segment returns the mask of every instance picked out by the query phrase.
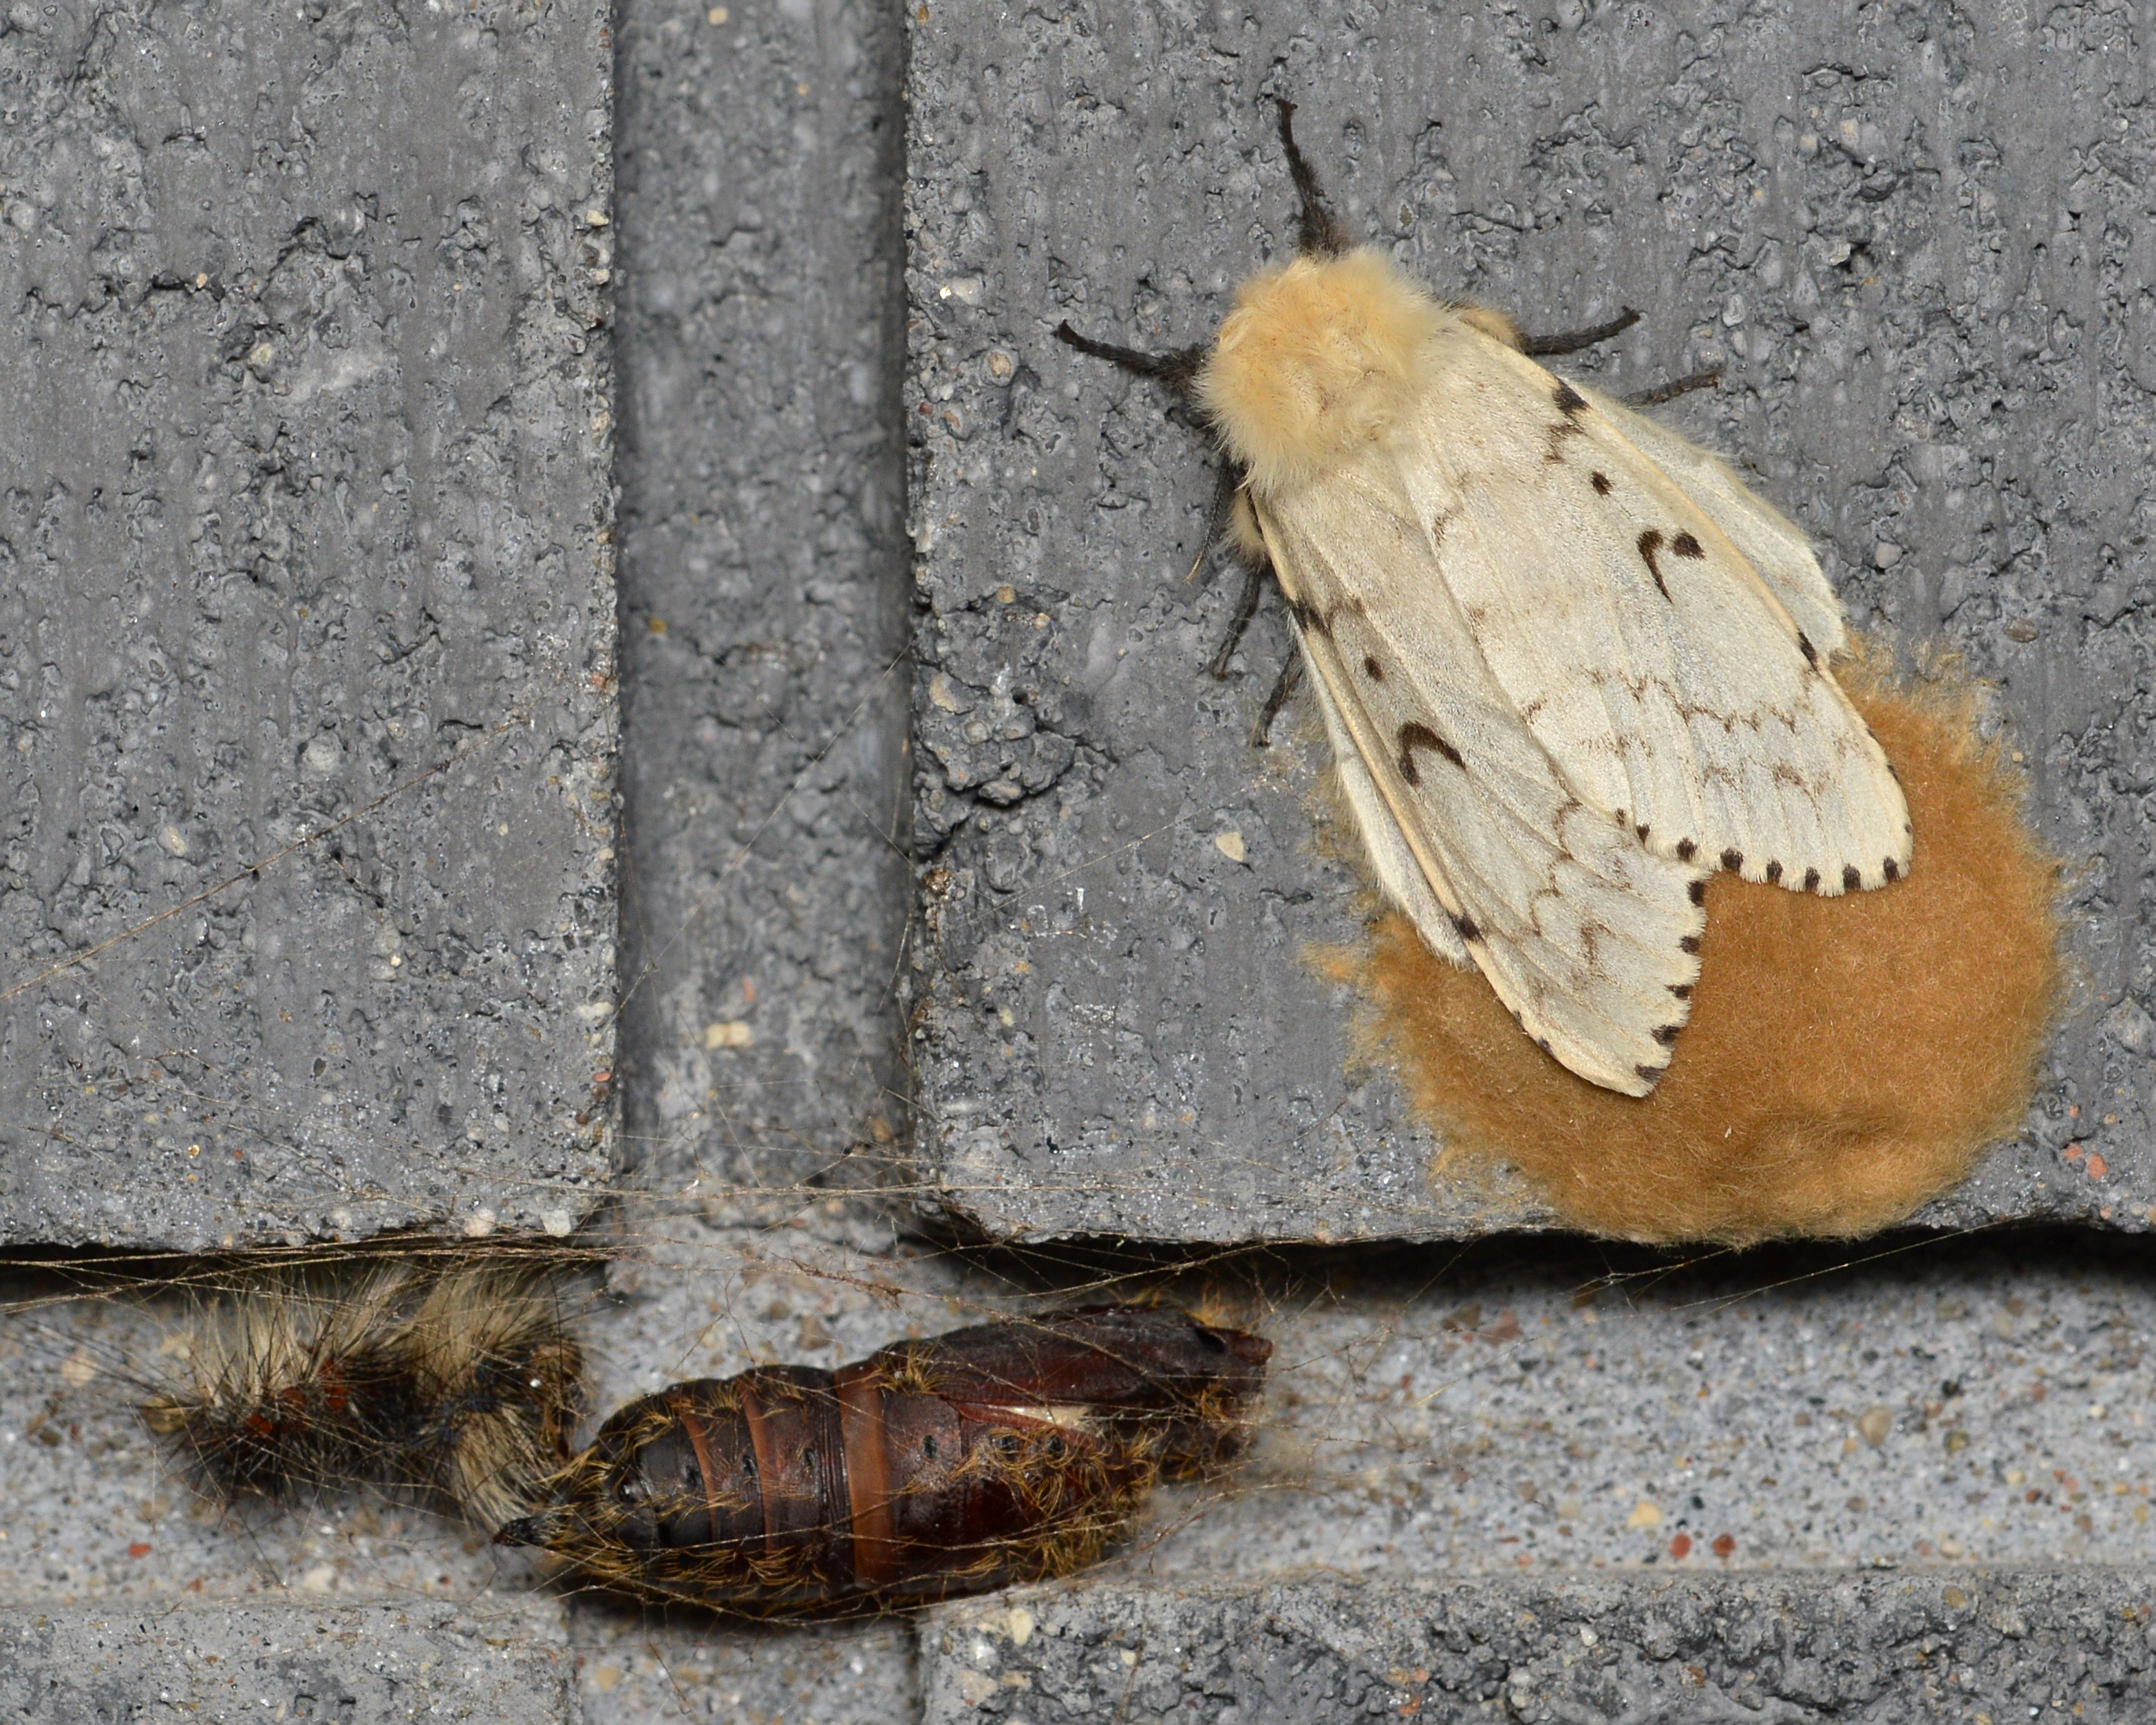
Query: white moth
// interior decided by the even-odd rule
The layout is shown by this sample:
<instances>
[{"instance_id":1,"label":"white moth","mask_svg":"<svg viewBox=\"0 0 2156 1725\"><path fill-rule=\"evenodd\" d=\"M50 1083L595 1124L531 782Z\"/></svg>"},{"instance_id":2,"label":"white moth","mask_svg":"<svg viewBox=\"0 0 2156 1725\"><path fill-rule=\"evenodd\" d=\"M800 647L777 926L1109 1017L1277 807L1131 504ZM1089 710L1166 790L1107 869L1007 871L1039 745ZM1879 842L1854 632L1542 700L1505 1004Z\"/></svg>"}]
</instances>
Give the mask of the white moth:
<instances>
[{"instance_id":1,"label":"white moth","mask_svg":"<svg viewBox=\"0 0 2156 1725\"><path fill-rule=\"evenodd\" d=\"M1913 847L1907 805L1891 765L1829 669L1845 639L1842 609L1801 534L1712 456L1615 401L1537 365L1502 317L1440 302L1375 250L1344 249L1294 144L1284 103L1281 132L1303 198L1303 255L1245 283L1211 348L1156 359L1065 337L1179 387L1210 421L1239 479L1231 523L1245 557L1270 567L1286 595L1348 797L1379 883L1438 955L1479 969L1530 1038L1583 1079L1632 1096L1650 1093L1671 1058L1699 970L1705 878L1716 868L1821 896L1881 886L1907 873Z\"/></svg>"}]
</instances>

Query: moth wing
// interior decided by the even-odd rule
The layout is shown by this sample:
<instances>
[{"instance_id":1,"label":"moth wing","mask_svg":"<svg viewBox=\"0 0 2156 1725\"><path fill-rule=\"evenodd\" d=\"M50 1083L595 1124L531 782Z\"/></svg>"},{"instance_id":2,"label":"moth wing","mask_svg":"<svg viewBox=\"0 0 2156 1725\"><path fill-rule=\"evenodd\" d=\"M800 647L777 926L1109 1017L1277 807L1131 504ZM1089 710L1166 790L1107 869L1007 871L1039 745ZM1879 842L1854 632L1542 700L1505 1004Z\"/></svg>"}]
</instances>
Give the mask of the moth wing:
<instances>
[{"instance_id":1,"label":"moth wing","mask_svg":"<svg viewBox=\"0 0 2156 1725\"><path fill-rule=\"evenodd\" d=\"M1894 879L1908 867L1912 846L1906 805L1884 754L1811 644L1722 527L1591 402L1527 358L1461 326L1434 337L1429 385L1389 445L1419 532L1433 543L1441 575L1496 684L1582 800L1623 819L1657 855L1719 863L1745 876L1831 893Z\"/></svg>"},{"instance_id":2,"label":"moth wing","mask_svg":"<svg viewBox=\"0 0 2156 1725\"><path fill-rule=\"evenodd\" d=\"M1325 677L1306 656L1314 672L1311 682L1332 749L1340 786L1363 840L1367 855L1383 893L1409 915L1425 944L1443 958L1465 969L1475 964L1450 912L1435 893L1383 792L1364 763Z\"/></svg>"},{"instance_id":3,"label":"moth wing","mask_svg":"<svg viewBox=\"0 0 2156 1725\"><path fill-rule=\"evenodd\" d=\"M1603 1087L1641 1096L1652 1089L1687 1012L1704 914L1691 896L1700 872L1653 856L1605 813L1581 802L1491 678L1385 461L1375 458L1256 504L1261 531L1293 615L1354 811L1382 880L1436 951L1472 960L1531 1037L1571 1070Z\"/></svg>"},{"instance_id":4,"label":"moth wing","mask_svg":"<svg viewBox=\"0 0 2156 1725\"><path fill-rule=\"evenodd\" d=\"M1791 522L1748 488L1725 462L1650 417L1584 384L1573 386L1625 439L1655 465L1721 528L1819 652L1831 660L1846 644L1845 613L1807 538Z\"/></svg>"}]
</instances>

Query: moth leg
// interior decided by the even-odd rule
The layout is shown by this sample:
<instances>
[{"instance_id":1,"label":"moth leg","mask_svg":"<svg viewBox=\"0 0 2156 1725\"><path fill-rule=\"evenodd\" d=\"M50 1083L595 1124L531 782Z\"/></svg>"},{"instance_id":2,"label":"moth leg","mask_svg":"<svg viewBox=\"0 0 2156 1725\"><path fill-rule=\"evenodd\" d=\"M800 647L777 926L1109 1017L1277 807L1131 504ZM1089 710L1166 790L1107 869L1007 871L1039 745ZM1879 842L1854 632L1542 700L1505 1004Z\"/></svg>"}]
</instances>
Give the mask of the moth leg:
<instances>
[{"instance_id":1,"label":"moth leg","mask_svg":"<svg viewBox=\"0 0 2156 1725\"><path fill-rule=\"evenodd\" d=\"M1661 386L1627 394L1620 399L1628 405L1639 406L1660 404L1697 389L1714 388L1719 383L1719 370L1708 370L1694 373Z\"/></svg>"},{"instance_id":2,"label":"moth leg","mask_svg":"<svg viewBox=\"0 0 2156 1725\"><path fill-rule=\"evenodd\" d=\"M1055 332L1057 339L1092 357L1107 360L1118 368L1160 382L1186 406L1197 408L1196 378L1207 352L1204 346L1195 345L1156 355L1111 343L1098 342L1078 333L1066 320Z\"/></svg>"},{"instance_id":3,"label":"moth leg","mask_svg":"<svg viewBox=\"0 0 2156 1725\"><path fill-rule=\"evenodd\" d=\"M1264 579L1267 571L1265 567L1245 563L1245 583L1228 628L1214 657L1208 665L1209 674L1215 680L1224 680L1227 676L1229 664L1255 615L1262 597Z\"/></svg>"},{"instance_id":4,"label":"moth leg","mask_svg":"<svg viewBox=\"0 0 2156 1725\"><path fill-rule=\"evenodd\" d=\"M1242 477L1233 465L1226 465L1219 471L1201 541L1184 579L1186 583L1196 577L1210 552L1228 530Z\"/></svg>"},{"instance_id":5,"label":"moth leg","mask_svg":"<svg viewBox=\"0 0 2156 1725\"><path fill-rule=\"evenodd\" d=\"M1247 494L1239 481L1231 496L1227 514L1227 530L1245 570L1245 581L1229 627L1207 670L1215 680L1225 679L1229 662L1237 649L1261 600L1264 579L1271 570L1270 559Z\"/></svg>"},{"instance_id":6,"label":"moth leg","mask_svg":"<svg viewBox=\"0 0 2156 1725\"><path fill-rule=\"evenodd\" d=\"M1285 662L1276 685L1268 697L1250 732L1250 746L1260 748L1269 747L1269 733L1273 722L1301 682L1304 671L1303 656L1298 646Z\"/></svg>"},{"instance_id":7,"label":"moth leg","mask_svg":"<svg viewBox=\"0 0 2156 1725\"><path fill-rule=\"evenodd\" d=\"M1630 307L1622 307L1619 317L1604 323L1571 332L1540 337L1521 336L1517 344L1520 352L1532 357L1557 356L1575 353L1610 339L1628 330L1640 320L1640 314Z\"/></svg>"},{"instance_id":8,"label":"moth leg","mask_svg":"<svg viewBox=\"0 0 2156 1725\"><path fill-rule=\"evenodd\" d=\"M1303 255L1329 258L1343 255L1350 249L1346 236L1325 205L1315 173L1303 157L1293 136L1291 122L1297 106L1286 99L1276 99L1279 112L1279 133L1289 169L1300 200L1297 229L1297 248Z\"/></svg>"},{"instance_id":9,"label":"moth leg","mask_svg":"<svg viewBox=\"0 0 2156 1725\"><path fill-rule=\"evenodd\" d=\"M1233 618L1207 670L1215 680L1225 678L1229 662L1241 641L1261 600L1265 578L1274 571L1250 502L1239 479L1229 512L1229 532L1245 569L1245 581ZM1249 735L1251 747L1268 747L1270 725L1301 679L1303 667L1300 648L1291 652Z\"/></svg>"}]
</instances>

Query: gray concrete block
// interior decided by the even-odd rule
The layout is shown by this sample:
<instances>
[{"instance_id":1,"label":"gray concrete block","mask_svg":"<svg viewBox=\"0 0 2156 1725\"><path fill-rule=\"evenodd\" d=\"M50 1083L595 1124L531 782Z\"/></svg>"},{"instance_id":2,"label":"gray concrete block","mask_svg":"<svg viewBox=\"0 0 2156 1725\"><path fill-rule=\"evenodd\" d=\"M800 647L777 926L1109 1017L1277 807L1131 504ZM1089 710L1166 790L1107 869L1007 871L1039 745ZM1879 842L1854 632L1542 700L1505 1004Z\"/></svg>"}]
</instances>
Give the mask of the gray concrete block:
<instances>
[{"instance_id":1,"label":"gray concrete block","mask_svg":"<svg viewBox=\"0 0 2156 1725\"><path fill-rule=\"evenodd\" d=\"M0 296L9 326L0 354L0 731L8 835L0 862L0 1233L10 1238L201 1245L463 1220L567 1229L612 1166L603 1079L612 1066L613 638L609 347L610 39L606 7L271 8L215 1L190 8L21 6L0 27L9 123L0 133Z\"/></svg>"},{"instance_id":2,"label":"gray concrete block","mask_svg":"<svg viewBox=\"0 0 2156 1725\"><path fill-rule=\"evenodd\" d=\"M2104 1571L1944 1569L1915 1573L1815 1572L1767 1577L1615 1575L1358 1583L1325 1576L1250 1588L1040 1589L940 1611L923 1624L925 1717L931 1725L987 1721L1170 1720L1239 1725L1309 1725L1390 1717L1430 1722L1493 1718L1595 1725L1625 1721L1994 1720L2061 1711L2095 1722L2145 1718L2156 1670L2156 1572L2145 1568Z\"/></svg>"},{"instance_id":3,"label":"gray concrete block","mask_svg":"<svg viewBox=\"0 0 2156 1725\"><path fill-rule=\"evenodd\" d=\"M916 838L929 869L916 1035L927 1185L998 1236L1085 1233L1217 1239L1452 1234L1543 1220L1519 1192L1477 1192L1427 1180L1429 1144L1387 1078L1347 1074L1346 1001L1306 955L1357 930L1358 879L1313 845L1310 795L1326 751L1294 708L1265 753L1245 737L1288 645L1277 607L1265 612L1223 684L1201 675L1239 584L1230 569L1184 584L1214 482L1200 438L1163 417L1159 392L1052 341L1056 322L1156 350L1209 338L1240 278L1291 247L1293 202L1264 94L1301 102L1299 133L1345 222L1442 291L1507 307L1532 329L1566 330L1637 306L1644 322L1576 368L1623 390L1719 366L1724 384L1666 409L1672 424L1737 458L1812 534L1857 624L1913 651L1953 651L1988 680L2032 775L2036 824L2073 866L2068 921L2078 992L2024 1134L1921 1219L1943 1226L2037 1213L2140 1228L2156 1196L2148 996L2156 976L2141 888L2148 863L2149 468L2156 442L2147 328L2156 291L2138 166L2156 152L2143 72L2113 13L2071 6L2035 27L1936 3L1878 13L1785 6L1743 14L1700 0L1654 8L1352 8L1317 28L1291 10L1178 16L1111 1L996 21L933 6L913 26L908 201L918 713Z\"/></svg>"},{"instance_id":4,"label":"gray concrete block","mask_svg":"<svg viewBox=\"0 0 2156 1725\"><path fill-rule=\"evenodd\" d=\"M893 9L866 0L694 8L634 0L619 8L620 351L624 854L624 1120L638 1191L619 1218L635 1260L612 1267L609 1303L593 1315L593 1405L599 1411L686 1376L725 1375L773 1358L836 1363L889 1340L890 1311L864 1292L864 1277L888 1286L891 1227L865 1205L806 1192L803 1187L881 1179L904 1128L893 980L911 880L901 852L911 680L904 668L903 439L898 433L903 30ZM568 1607L583 1707L593 1724L687 1717L880 1725L917 1716L911 1625L896 1619L788 1630L581 1594Z\"/></svg>"},{"instance_id":5,"label":"gray concrete block","mask_svg":"<svg viewBox=\"0 0 2156 1725\"><path fill-rule=\"evenodd\" d=\"M2059 1233L1897 1243L1843 1268L1828 1250L1724 1258L1687 1268L1556 1242L1460 1254L1441 1267L1414 1248L1260 1273L1221 1264L1167 1288L1265 1332L1277 1350L1254 1453L1224 1481L1163 1490L1135 1537L1087 1584L1209 1587L1317 1569L1372 1579L1651 1569L1686 1574L1957 1563L2105 1569L2147 1562L2156 1450L2151 1287L2130 1240L2082 1242ZM131 1412L181 1304L56 1300L56 1285L15 1276L0 1291L0 1501L21 1506L6 1521L7 1598L108 1607L252 1602L268 1591L336 1607L368 1598L471 1602L569 1589L475 1532L357 1491L228 1510L197 1501ZM604 1298L581 1312L593 1417L669 1382L783 1360L831 1367L904 1336L1039 1306L1013 1294L1009 1259L978 1264L867 1229L834 1197L780 1226L709 1229L660 1209L644 1213ZM670 1709L841 1718L910 1717L909 1645L875 1629L803 1637L693 1613L651 1613L571 1592L569 1633L591 1717L628 1720ZM1074 1270L1069 1299L1142 1292L1149 1278L1105 1285Z\"/></svg>"},{"instance_id":6,"label":"gray concrete block","mask_svg":"<svg viewBox=\"0 0 2156 1725\"><path fill-rule=\"evenodd\" d=\"M693 1613L652 1614L598 1600L579 1600L571 1607L572 1639L580 1657L577 1683L587 1725L644 1725L644 1722L706 1718L732 1722L803 1721L819 1725L906 1725L920 1717L912 1623L898 1617L824 1625L788 1625L776 1630Z\"/></svg>"},{"instance_id":7,"label":"gray concrete block","mask_svg":"<svg viewBox=\"0 0 2156 1725\"><path fill-rule=\"evenodd\" d=\"M1311 1569L1373 1576L1658 1564L1687 1570L1966 1563L2112 1566L2147 1558L2156 1465L2156 1357L2144 1346L2156 1301L2131 1240L2067 1253L2064 1240L1908 1241L1849 1269L1824 1251L1625 1272L1594 1248L1481 1252L1437 1271L1413 1249L1265 1278L1227 1267L1178 1283L1079 1280L1063 1300L1145 1294L1212 1300L1215 1314L1265 1333L1277 1350L1251 1455L1222 1481L1163 1491L1111 1575L1181 1583ZM145 1384L171 1368L163 1336L185 1316L180 1303L54 1302L52 1288L10 1283L0 1333L0 1500L22 1506L7 1522L10 1593L88 1599L243 1597L269 1585L316 1594L471 1598L541 1585L542 1568L461 1527L361 1491L231 1509L201 1501L132 1411ZM1052 1303L1015 1295L1004 1274L857 1226L832 1199L779 1228L706 1229L680 1218L649 1218L603 1299L579 1310L592 1419L670 1383L788 1360L830 1369L886 1344ZM769 1639L733 1627L738 1671Z\"/></svg>"},{"instance_id":8,"label":"gray concrete block","mask_svg":"<svg viewBox=\"0 0 2156 1725\"><path fill-rule=\"evenodd\" d=\"M401 1601L338 1606L254 1603L227 1608L13 1608L0 1611L0 1702L11 1718L65 1725L69 1722L182 1715L206 1721L463 1719L567 1725L579 1718L557 1610L545 1605Z\"/></svg>"},{"instance_id":9,"label":"gray concrete block","mask_svg":"<svg viewBox=\"0 0 2156 1725\"><path fill-rule=\"evenodd\" d=\"M630 1208L620 1295L583 1314L595 1417L636 1391L701 1370L734 1371L765 1357L852 1358L891 1339L891 1310L864 1289L889 1278L887 1223L829 1264L795 1229L706 1233L670 1197L693 1170L722 1210L802 1208L798 1180L875 1134L894 1045L890 950L906 916L910 875L886 839L901 807L906 679L866 705L902 639L896 395L899 27L875 7L733 10L732 26L639 3L619 18L627 90L617 121L624 183L614 235L623 255L623 554L635 645L624 667L628 745L647 766L627 774L624 880L638 945L619 1051L641 1182L670 1195ZM49 1285L12 1280L0 1293L0 1498L34 1506L9 1524L15 1597L167 1609L174 1600L244 1602L266 1588L341 1609L355 1594L422 1605L548 1591L537 1567L464 1528L362 1491L228 1510L198 1501L132 1414L176 1303L51 1303ZM567 1607L579 1693L591 1718L812 1717L879 1725L916 1713L911 1626L896 1620L794 1634L578 1596ZM926 1332L952 1324L940 1284L903 1321ZM864 1226L815 1204L811 1218L850 1237ZM706 1037L714 1021L747 1024L749 1040Z\"/></svg>"},{"instance_id":10,"label":"gray concrete block","mask_svg":"<svg viewBox=\"0 0 2156 1725\"><path fill-rule=\"evenodd\" d=\"M908 909L908 871L897 844L906 801L902 439L898 433L901 25L889 7L844 3L709 9L632 4L622 12L622 599L624 695L624 1042L628 1141L654 1182L701 1177L720 1208L785 1213L797 1182L875 1175L903 1129L891 989Z\"/></svg>"},{"instance_id":11,"label":"gray concrete block","mask_svg":"<svg viewBox=\"0 0 2156 1725\"><path fill-rule=\"evenodd\" d=\"M1353 1264L1291 1254L1314 1279L1250 1292L1247 1316L1282 1346L1265 1448L1223 1491L1175 1491L1121 1566L1094 1578L1118 1599L1149 1578L1206 1594L1224 1575L1321 1563L1384 1578L1475 1568L1476 1589L1509 1597L1491 1566L1636 1564L1696 1534L1684 1570L1719 1568L1710 1542L1732 1529L1738 1565L1920 1561L1944 1538L1991 1562L2108 1564L2145 1558L2148 1461L2146 1280L2117 1249L2092 1265L2066 1235L1997 1247L1946 1238L1830 1275L1830 1257L1748 1259L1708 1285L1656 1271L1574 1302L1608 1264L1538 1244L1517 1264L1356 1254ZM849 976L865 893L845 892L852 841L832 808L870 778L815 790L815 819L791 822L791 801L738 866L706 817L686 818L646 849L629 821L626 889L675 905L644 950L696 990L632 1052L649 986L631 993L620 1065L629 1082L666 1086L626 1105L656 1135L624 1233L637 1261L589 1316L596 1409L673 1377L786 1357L830 1366L916 1328L925 1333L1010 1309L1012 1260L942 1254L867 1228L851 1205L803 1200L793 1123L826 1146L848 1130L852 1012L882 1010ZM844 507L811 509L783 476L816 452L807 416L851 412L831 388L862 351L861 301L823 300L808 253L836 280L875 265L872 227L831 215L850 152L869 141L860 87L888 75L855 31L875 21L843 5L752 9L737 42L701 6L675 17L636 0L621 13L624 68L637 74L622 124L639 149L619 224L651 279L649 317L624 307L649 367L624 354L624 563L636 560L639 463L656 474L645 575L694 600L701 572L675 567L720 543L721 487L675 511L664 485L716 456L699 440L755 434L756 417L726 418L731 392L753 386L788 413L765 462L728 454L721 477L755 494L727 512L758 526L723 566L748 571L785 553L792 523L829 537L825 566L868 584ZM157 1328L131 1306L52 1305L50 1285L10 1277L0 1332L0 1499L33 1507L8 1522L9 1594L109 1614L122 1600L157 1614L205 1596L247 1613L272 1589L338 1612L387 1594L418 1625L452 1598L471 1611L544 1584L464 1529L359 1495L226 1514L191 1501L131 1417L126 1370L157 1368ZM890 1622L799 1634L574 1599L567 1614L587 1717L911 1719L918 1711L910 1631ZM765 731L721 732L706 769L678 765L649 781L648 818L691 801L755 829L806 755L788 755L787 730L850 723L848 629L803 586L767 594L739 574L696 626L722 628L737 605L762 618L720 654L678 653L681 615L663 595L639 614L625 702L633 749L664 751L752 671L783 677ZM795 1208L784 1228L707 1229L678 1218L688 1168L766 1184L717 1210ZM732 959L784 940L779 1024L733 1010ZM754 1108L712 1123L711 1105L737 1097L738 1042L703 1045L710 1024L752 1020ZM743 873L758 894L739 923L706 923ZM741 306L726 259L754 247L756 299ZM775 191L734 212L725 188L750 172ZM723 219L662 253L701 207ZM1860 1422L1886 1406L1893 1429L1875 1446ZM1020 1280L1060 1274L1043 1253L1027 1258ZM1634 1528L1629 1511L1651 1498L1664 1520ZM676 325L674 294L711 295ZM1083 1269L1068 1272L1075 1298L1101 1290ZM763 140L803 139L801 161ZM654 200L642 243L634 198Z\"/></svg>"}]
</instances>

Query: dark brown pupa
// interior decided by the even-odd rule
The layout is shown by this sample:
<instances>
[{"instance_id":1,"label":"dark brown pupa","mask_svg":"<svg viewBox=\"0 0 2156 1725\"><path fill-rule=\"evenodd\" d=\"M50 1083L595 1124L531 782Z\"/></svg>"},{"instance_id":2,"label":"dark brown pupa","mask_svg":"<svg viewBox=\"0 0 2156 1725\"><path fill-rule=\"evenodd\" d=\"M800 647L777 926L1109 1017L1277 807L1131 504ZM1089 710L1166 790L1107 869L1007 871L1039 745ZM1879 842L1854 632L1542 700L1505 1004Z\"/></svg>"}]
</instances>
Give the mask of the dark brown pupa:
<instances>
[{"instance_id":1,"label":"dark brown pupa","mask_svg":"<svg viewBox=\"0 0 2156 1725\"><path fill-rule=\"evenodd\" d=\"M789 1365L677 1384L622 1407L556 1480L550 1505L501 1529L496 1542L545 1547L602 1588L771 1616L916 1602L1067 1573L1096 1560L1132 1522L1154 1481L1213 1470L1241 1451L1272 1348L1260 1336L1207 1325L1174 1308L1108 1305L973 1327L891 1347L836 1372Z\"/></svg>"}]
</instances>

